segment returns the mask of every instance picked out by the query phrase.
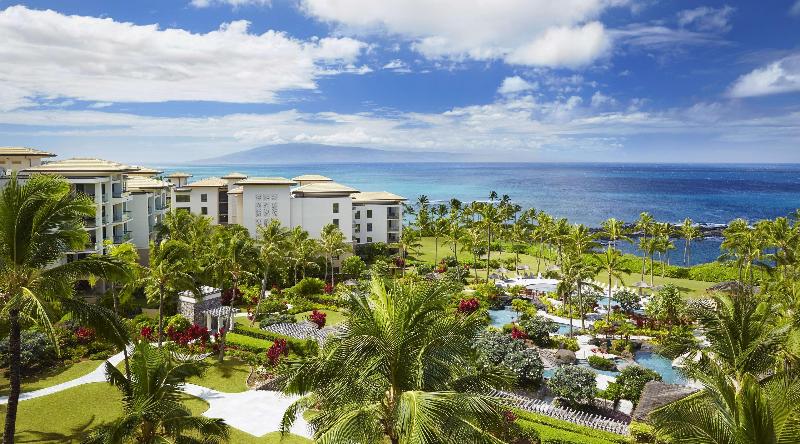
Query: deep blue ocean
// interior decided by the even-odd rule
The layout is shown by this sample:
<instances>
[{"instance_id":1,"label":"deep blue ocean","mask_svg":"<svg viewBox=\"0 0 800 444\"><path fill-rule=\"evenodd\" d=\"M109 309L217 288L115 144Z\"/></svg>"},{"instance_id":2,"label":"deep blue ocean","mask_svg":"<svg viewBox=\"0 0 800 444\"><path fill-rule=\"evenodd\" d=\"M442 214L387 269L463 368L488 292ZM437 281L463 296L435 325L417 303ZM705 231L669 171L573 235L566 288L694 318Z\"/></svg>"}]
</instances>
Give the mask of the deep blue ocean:
<instances>
[{"instance_id":1,"label":"deep blue ocean","mask_svg":"<svg viewBox=\"0 0 800 444\"><path fill-rule=\"evenodd\" d=\"M300 174L321 174L364 191L388 191L405 196L411 201L424 193L433 202L455 197L465 202L487 199L490 191L508 195L524 208L532 207L549 213L556 217L567 217L571 222L597 226L609 216L631 222L636 219L641 211L649 211L657 220L675 223L689 217L699 223L723 224L739 217L752 220L788 215L800 206L800 165L750 164L695 165L679 164L541 163L492 163L314 164L310 158L309 165L162 166L166 172L185 171L195 175L191 180L237 171L252 176L282 176L290 178ZM713 261L719 256L719 240L709 239L693 245L693 263ZM677 242L672 263L679 263L682 255L683 242Z\"/></svg>"}]
</instances>

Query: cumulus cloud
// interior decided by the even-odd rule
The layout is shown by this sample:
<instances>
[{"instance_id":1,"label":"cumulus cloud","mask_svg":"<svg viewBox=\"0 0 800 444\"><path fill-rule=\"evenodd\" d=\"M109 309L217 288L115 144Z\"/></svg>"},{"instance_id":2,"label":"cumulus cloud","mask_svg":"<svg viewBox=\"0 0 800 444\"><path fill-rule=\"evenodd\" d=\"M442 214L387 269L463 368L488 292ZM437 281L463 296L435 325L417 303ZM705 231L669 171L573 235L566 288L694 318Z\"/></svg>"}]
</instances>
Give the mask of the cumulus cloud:
<instances>
[{"instance_id":1,"label":"cumulus cloud","mask_svg":"<svg viewBox=\"0 0 800 444\"><path fill-rule=\"evenodd\" d=\"M726 5L719 8L704 6L692 9L680 11L678 14L678 22L681 27L691 27L699 31L708 32L725 32L729 31L731 27L730 20L736 8Z\"/></svg>"},{"instance_id":2,"label":"cumulus cloud","mask_svg":"<svg viewBox=\"0 0 800 444\"><path fill-rule=\"evenodd\" d=\"M382 69L391 70L397 72L405 73L409 73L412 71L407 64L403 61L399 59L394 59L382 66Z\"/></svg>"},{"instance_id":3,"label":"cumulus cloud","mask_svg":"<svg viewBox=\"0 0 800 444\"><path fill-rule=\"evenodd\" d=\"M66 15L50 10L32 10L20 5L0 11L0 59L4 61L0 75L0 102L22 104L31 97L63 97L102 102L157 102L175 100L197 100L244 103L274 102L278 93L289 90L315 89L318 76L347 71L357 60L365 47L364 43L348 37L299 40L272 30L259 34L250 33L248 21L225 23L217 30L202 34L174 28L163 29L156 25L139 25L86 16Z\"/></svg>"},{"instance_id":4,"label":"cumulus cloud","mask_svg":"<svg viewBox=\"0 0 800 444\"><path fill-rule=\"evenodd\" d=\"M213 6L226 5L236 8L246 6L271 6L271 0L191 0L190 3L193 7L200 8L205 8Z\"/></svg>"},{"instance_id":5,"label":"cumulus cloud","mask_svg":"<svg viewBox=\"0 0 800 444\"><path fill-rule=\"evenodd\" d=\"M800 54L794 54L754 70L740 77L734 82L729 91L729 96L740 98L795 92L800 92Z\"/></svg>"},{"instance_id":6,"label":"cumulus cloud","mask_svg":"<svg viewBox=\"0 0 800 444\"><path fill-rule=\"evenodd\" d=\"M535 82L532 83L519 76L512 76L504 79L501 85L498 89L498 94L508 95L533 90L538 88L538 84Z\"/></svg>"},{"instance_id":7,"label":"cumulus cloud","mask_svg":"<svg viewBox=\"0 0 800 444\"><path fill-rule=\"evenodd\" d=\"M800 0L797 0L790 9L789 14L793 16L800 16Z\"/></svg>"},{"instance_id":8,"label":"cumulus cloud","mask_svg":"<svg viewBox=\"0 0 800 444\"><path fill-rule=\"evenodd\" d=\"M488 2L481 0L441 0L434 2L423 0L409 0L401 2L378 2L370 0L301 0L301 7L309 16L338 25L343 32L356 34L381 33L399 36L412 42L412 48L429 58L442 58L484 60L504 60L519 65L579 67L603 56L610 45L605 29L596 19L609 8L626 2L618 0L564 0L557 2L546 0L508 0L500 2Z\"/></svg>"}]
</instances>

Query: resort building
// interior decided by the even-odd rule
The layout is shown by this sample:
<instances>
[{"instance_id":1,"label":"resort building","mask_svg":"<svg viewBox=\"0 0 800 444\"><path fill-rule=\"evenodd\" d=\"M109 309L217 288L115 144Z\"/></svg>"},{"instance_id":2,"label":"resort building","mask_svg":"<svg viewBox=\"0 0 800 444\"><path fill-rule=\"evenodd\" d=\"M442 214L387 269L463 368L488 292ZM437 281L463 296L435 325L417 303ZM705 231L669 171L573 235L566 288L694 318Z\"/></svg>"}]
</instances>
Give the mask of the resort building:
<instances>
[{"instance_id":1,"label":"resort building","mask_svg":"<svg viewBox=\"0 0 800 444\"><path fill-rule=\"evenodd\" d=\"M13 171L19 171L30 167L42 165L42 158L55 157L55 154L31 148L23 147L0 147L0 168L3 174L9 174Z\"/></svg>"},{"instance_id":2,"label":"resort building","mask_svg":"<svg viewBox=\"0 0 800 444\"><path fill-rule=\"evenodd\" d=\"M134 218L128 223L131 229L130 238L139 251L140 258L146 264L149 251L149 244L151 240L155 240L156 228L163 220L165 215L169 210L169 202L173 199L174 191L174 184L152 177L160 172L143 168L139 170L128 174L127 181L127 188L132 197L130 208Z\"/></svg>"}]
</instances>

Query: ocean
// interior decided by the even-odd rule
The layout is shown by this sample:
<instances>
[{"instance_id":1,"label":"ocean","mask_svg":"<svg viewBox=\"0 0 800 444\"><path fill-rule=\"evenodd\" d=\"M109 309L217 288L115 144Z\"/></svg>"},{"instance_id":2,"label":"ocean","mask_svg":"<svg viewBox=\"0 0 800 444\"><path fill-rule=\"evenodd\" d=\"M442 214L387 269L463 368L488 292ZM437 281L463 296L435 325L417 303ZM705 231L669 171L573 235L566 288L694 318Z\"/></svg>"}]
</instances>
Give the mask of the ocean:
<instances>
[{"instance_id":1,"label":"ocean","mask_svg":"<svg viewBox=\"0 0 800 444\"><path fill-rule=\"evenodd\" d=\"M282 176L290 178L300 174L321 174L364 191L388 191L405 196L412 202L423 193L433 202L457 198L464 202L487 199L492 189L500 195L507 194L522 207L543 210L556 217L567 217L571 222L597 226L610 216L626 221L635 221L641 211L649 211L657 220L677 223L688 217L699 223L723 224L740 217L751 221L788 215L800 206L800 164L719 164L715 165L675 164L545 163L427 163L387 164L354 163L340 164L312 164L304 165L162 166L166 172L185 171L194 175L193 180L237 171L252 176ZM694 243L692 263L713 262L719 255L719 238ZM679 263L684 245L679 241L672 255L674 263Z\"/></svg>"}]
</instances>

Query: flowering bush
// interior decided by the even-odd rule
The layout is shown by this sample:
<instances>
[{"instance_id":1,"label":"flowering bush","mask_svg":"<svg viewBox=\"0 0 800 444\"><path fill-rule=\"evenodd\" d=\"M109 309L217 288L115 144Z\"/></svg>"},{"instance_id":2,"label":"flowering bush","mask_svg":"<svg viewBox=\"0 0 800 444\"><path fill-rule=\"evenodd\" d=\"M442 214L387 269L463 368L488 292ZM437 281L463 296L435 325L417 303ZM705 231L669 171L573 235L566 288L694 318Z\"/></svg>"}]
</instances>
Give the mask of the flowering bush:
<instances>
[{"instance_id":1,"label":"flowering bush","mask_svg":"<svg viewBox=\"0 0 800 444\"><path fill-rule=\"evenodd\" d=\"M148 326L145 326L140 328L140 337L145 340L150 341L154 339L154 329Z\"/></svg>"},{"instance_id":2,"label":"flowering bush","mask_svg":"<svg viewBox=\"0 0 800 444\"><path fill-rule=\"evenodd\" d=\"M234 295L234 289L230 288L224 290L221 295L221 304L224 306L230 306L234 299L235 295L237 299L243 295L241 290L237 289Z\"/></svg>"},{"instance_id":3,"label":"flowering bush","mask_svg":"<svg viewBox=\"0 0 800 444\"><path fill-rule=\"evenodd\" d=\"M78 327L75 331L76 339L77 337L78 342L82 344L86 344L92 342L95 338L96 334L94 329L87 327Z\"/></svg>"},{"instance_id":4,"label":"flowering bush","mask_svg":"<svg viewBox=\"0 0 800 444\"><path fill-rule=\"evenodd\" d=\"M332 284L328 283L326 283L323 290L325 294L332 294L334 290L334 288Z\"/></svg>"},{"instance_id":5,"label":"flowering bush","mask_svg":"<svg viewBox=\"0 0 800 444\"><path fill-rule=\"evenodd\" d=\"M514 325L512 328L511 335L512 338L515 339L523 340L528 338L528 337L527 333L523 330Z\"/></svg>"},{"instance_id":6,"label":"flowering bush","mask_svg":"<svg viewBox=\"0 0 800 444\"><path fill-rule=\"evenodd\" d=\"M447 271L447 264L444 262L442 262L437 266L436 271L438 273L443 273Z\"/></svg>"},{"instance_id":7,"label":"flowering bush","mask_svg":"<svg viewBox=\"0 0 800 444\"><path fill-rule=\"evenodd\" d=\"M480 304L477 298L471 298L469 299L462 299L459 303L458 312L464 314L471 314L478 310Z\"/></svg>"},{"instance_id":8,"label":"flowering bush","mask_svg":"<svg viewBox=\"0 0 800 444\"><path fill-rule=\"evenodd\" d=\"M313 310L310 316L309 315L309 320L313 323L317 325L320 329L324 327L326 323L326 313L317 310Z\"/></svg>"},{"instance_id":9,"label":"flowering bush","mask_svg":"<svg viewBox=\"0 0 800 444\"><path fill-rule=\"evenodd\" d=\"M405 266L406 262L404 258L397 256L394 260L396 266L400 268L402 268Z\"/></svg>"},{"instance_id":10,"label":"flowering bush","mask_svg":"<svg viewBox=\"0 0 800 444\"><path fill-rule=\"evenodd\" d=\"M210 338L210 333L207 328L196 324L194 324L182 330L178 330L171 326L167 330L167 336L174 342L182 346L190 345L188 344L199 341L200 344L203 349Z\"/></svg>"},{"instance_id":11,"label":"flowering bush","mask_svg":"<svg viewBox=\"0 0 800 444\"><path fill-rule=\"evenodd\" d=\"M270 366L276 366L280 361L281 357L285 357L289 355L289 350L287 342L285 339L277 339L270 347L267 351L267 356Z\"/></svg>"}]
</instances>

